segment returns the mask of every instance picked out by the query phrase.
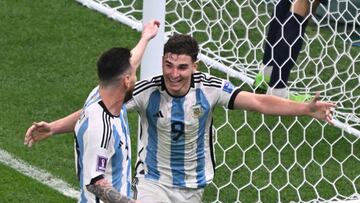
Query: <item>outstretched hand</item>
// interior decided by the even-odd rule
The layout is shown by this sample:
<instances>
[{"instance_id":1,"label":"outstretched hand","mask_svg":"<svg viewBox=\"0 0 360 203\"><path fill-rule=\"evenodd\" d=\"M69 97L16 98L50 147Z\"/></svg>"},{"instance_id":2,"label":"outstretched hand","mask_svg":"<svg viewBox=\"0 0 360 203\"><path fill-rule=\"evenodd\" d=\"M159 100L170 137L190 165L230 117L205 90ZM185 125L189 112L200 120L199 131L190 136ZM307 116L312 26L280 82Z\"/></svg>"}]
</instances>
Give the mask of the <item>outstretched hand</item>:
<instances>
[{"instance_id":1,"label":"outstretched hand","mask_svg":"<svg viewBox=\"0 0 360 203\"><path fill-rule=\"evenodd\" d=\"M142 33L142 37L143 37L149 41L150 40L157 34L159 26L160 26L160 22L157 20L152 20L148 22L149 23L144 24Z\"/></svg>"},{"instance_id":2,"label":"outstretched hand","mask_svg":"<svg viewBox=\"0 0 360 203\"><path fill-rule=\"evenodd\" d=\"M332 103L319 101L320 99L320 94L318 91L312 101L308 104L310 109L311 116L317 119L326 121L327 122L331 124L333 124L332 121L332 108L336 108L336 104Z\"/></svg>"},{"instance_id":3,"label":"outstretched hand","mask_svg":"<svg viewBox=\"0 0 360 203\"><path fill-rule=\"evenodd\" d=\"M29 147L31 147L33 143L46 139L52 135L53 135L50 124L46 122L42 121L40 122L33 122L32 126L29 128L28 129L25 135L24 141L24 145L26 145Z\"/></svg>"}]
</instances>

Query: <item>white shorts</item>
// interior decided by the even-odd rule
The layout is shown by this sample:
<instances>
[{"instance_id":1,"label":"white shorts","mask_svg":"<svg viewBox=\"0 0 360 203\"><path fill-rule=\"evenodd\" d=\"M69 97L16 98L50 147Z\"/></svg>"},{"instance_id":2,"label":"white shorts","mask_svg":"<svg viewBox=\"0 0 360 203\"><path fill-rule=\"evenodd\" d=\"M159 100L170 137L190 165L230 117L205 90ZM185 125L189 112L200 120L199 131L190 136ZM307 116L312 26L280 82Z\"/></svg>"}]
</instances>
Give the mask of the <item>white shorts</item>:
<instances>
[{"instance_id":1,"label":"white shorts","mask_svg":"<svg viewBox=\"0 0 360 203\"><path fill-rule=\"evenodd\" d=\"M182 188L167 186L152 180L145 179L144 177L136 177L133 183L134 200L135 199L141 202L148 203L201 203L202 197L205 188Z\"/></svg>"}]
</instances>

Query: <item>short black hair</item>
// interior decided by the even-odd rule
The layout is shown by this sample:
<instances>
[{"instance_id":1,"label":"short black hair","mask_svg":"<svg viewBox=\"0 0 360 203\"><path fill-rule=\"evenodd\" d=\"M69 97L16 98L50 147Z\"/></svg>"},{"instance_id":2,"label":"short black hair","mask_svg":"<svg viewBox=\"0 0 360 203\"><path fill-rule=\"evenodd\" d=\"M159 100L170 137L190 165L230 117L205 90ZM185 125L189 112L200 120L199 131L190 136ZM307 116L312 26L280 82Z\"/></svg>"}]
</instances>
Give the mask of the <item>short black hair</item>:
<instances>
[{"instance_id":1,"label":"short black hair","mask_svg":"<svg viewBox=\"0 0 360 203\"><path fill-rule=\"evenodd\" d=\"M99 58L97 62L97 71L99 79L101 83L106 84L110 83L118 77L127 71L131 68L130 61L131 53L129 49L125 48L119 48L115 47L108 50L103 53Z\"/></svg>"},{"instance_id":2,"label":"short black hair","mask_svg":"<svg viewBox=\"0 0 360 203\"><path fill-rule=\"evenodd\" d=\"M197 61L197 56L199 52L199 47L197 42L194 38L189 35L181 34L176 34L169 38L169 40L165 43L164 48L164 55L167 53L171 53L179 55L182 54L187 55L191 57L193 62Z\"/></svg>"}]
</instances>

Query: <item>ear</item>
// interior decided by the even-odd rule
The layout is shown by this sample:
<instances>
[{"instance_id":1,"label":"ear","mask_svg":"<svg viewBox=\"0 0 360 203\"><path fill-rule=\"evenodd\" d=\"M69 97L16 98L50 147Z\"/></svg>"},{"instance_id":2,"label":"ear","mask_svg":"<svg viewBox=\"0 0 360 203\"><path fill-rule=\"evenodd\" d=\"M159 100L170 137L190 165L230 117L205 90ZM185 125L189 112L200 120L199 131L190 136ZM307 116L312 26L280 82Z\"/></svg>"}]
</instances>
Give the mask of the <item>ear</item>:
<instances>
[{"instance_id":1,"label":"ear","mask_svg":"<svg viewBox=\"0 0 360 203\"><path fill-rule=\"evenodd\" d=\"M197 67L198 67L199 60L195 61L193 64L192 71L193 73L197 71Z\"/></svg>"},{"instance_id":2,"label":"ear","mask_svg":"<svg viewBox=\"0 0 360 203\"><path fill-rule=\"evenodd\" d=\"M124 76L123 80L123 84L126 89L128 89L130 86L130 82L131 84L130 79L130 75L126 74L128 75Z\"/></svg>"}]
</instances>

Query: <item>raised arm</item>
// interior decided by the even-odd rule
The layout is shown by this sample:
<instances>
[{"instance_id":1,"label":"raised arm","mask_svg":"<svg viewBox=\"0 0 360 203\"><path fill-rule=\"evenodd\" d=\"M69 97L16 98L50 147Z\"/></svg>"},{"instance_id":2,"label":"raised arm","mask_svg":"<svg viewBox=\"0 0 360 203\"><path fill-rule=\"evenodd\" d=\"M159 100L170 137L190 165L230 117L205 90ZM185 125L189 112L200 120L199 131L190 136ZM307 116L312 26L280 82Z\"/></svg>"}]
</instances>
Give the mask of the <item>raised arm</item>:
<instances>
[{"instance_id":1,"label":"raised arm","mask_svg":"<svg viewBox=\"0 0 360 203\"><path fill-rule=\"evenodd\" d=\"M331 124L332 122L332 114L331 109L337 106L332 103L319 101L319 96L318 92L310 103L296 102L278 97L269 95L258 94L242 91L237 96L235 99L234 107L239 109L243 109L251 111L256 111L268 115L293 116L309 116L321 120L323 120Z\"/></svg>"},{"instance_id":2,"label":"raised arm","mask_svg":"<svg viewBox=\"0 0 360 203\"><path fill-rule=\"evenodd\" d=\"M51 136L57 134L72 132L74 129L76 122L80 116L80 110L65 117L49 123L43 121L39 122L34 122L28 129L25 135L24 141L24 145L31 147L33 143L46 139ZM144 26L141 38L135 47L131 51L132 55L130 60L131 64L134 68L138 67L140 63L146 47L149 41L157 34L158 28L160 24L159 21L152 20L147 23Z\"/></svg>"},{"instance_id":3,"label":"raised arm","mask_svg":"<svg viewBox=\"0 0 360 203\"><path fill-rule=\"evenodd\" d=\"M142 33L141 38L137 44L131 51L132 56L131 57L130 62L132 66L132 67L137 68L141 62L145 49L148 43L157 33L160 25L159 21L153 20L152 20L145 24L144 24Z\"/></svg>"},{"instance_id":4,"label":"raised arm","mask_svg":"<svg viewBox=\"0 0 360 203\"><path fill-rule=\"evenodd\" d=\"M27 130L24 140L24 145L31 147L33 143L43 140L44 140L53 135L58 134L72 132L74 129L76 122L80 116L81 109L67 116L49 123L48 123L44 121L38 122L34 122Z\"/></svg>"}]
</instances>

